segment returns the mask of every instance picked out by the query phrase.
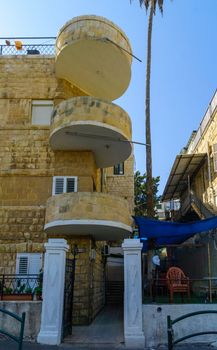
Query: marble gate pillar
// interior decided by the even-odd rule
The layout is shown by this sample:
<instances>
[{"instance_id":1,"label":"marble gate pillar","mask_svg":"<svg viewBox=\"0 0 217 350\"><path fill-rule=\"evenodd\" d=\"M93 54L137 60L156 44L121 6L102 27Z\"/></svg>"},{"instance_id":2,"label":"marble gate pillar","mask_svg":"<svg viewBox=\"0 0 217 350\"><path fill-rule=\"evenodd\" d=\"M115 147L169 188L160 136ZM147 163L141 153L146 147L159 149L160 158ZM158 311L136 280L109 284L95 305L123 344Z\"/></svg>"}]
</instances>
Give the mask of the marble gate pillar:
<instances>
[{"instance_id":1,"label":"marble gate pillar","mask_svg":"<svg viewBox=\"0 0 217 350\"><path fill-rule=\"evenodd\" d=\"M139 239L125 239L122 246L124 253L124 331L125 343L126 347L144 348L145 344L145 338L143 330L143 321L142 302L142 298L141 257L142 244Z\"/></svg>"},{"instance_id":2,"label":"marble gate pillar","mask_svg":"<svg viewBox=\"0 0 217 350\"><path fill-rule=\"evenodd\" d=\"M37 341L42 344L57 345L61 343L62 322L63 318L64 289L65 281L65 276L66 254L69 248L65 239L49 239L45 245L46 251L45 256L43 278L43 300L42 305L41 324L40 331L37 338Z\"/></svg>"}]
</instances>

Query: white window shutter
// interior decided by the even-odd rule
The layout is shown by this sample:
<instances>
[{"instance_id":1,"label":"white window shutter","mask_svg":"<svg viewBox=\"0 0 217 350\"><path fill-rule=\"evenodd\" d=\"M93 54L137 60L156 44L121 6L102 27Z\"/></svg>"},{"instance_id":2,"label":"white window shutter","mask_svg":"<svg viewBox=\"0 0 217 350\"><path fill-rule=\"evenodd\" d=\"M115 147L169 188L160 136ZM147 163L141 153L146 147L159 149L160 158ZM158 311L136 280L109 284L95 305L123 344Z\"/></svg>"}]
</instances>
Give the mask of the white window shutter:
<instances>
[{"instance_id":1,"label":"white window shutter","mask_svg":"<svg viewBox=\"0 0 217 350\"><path fill-rule=\"evenodd\" d=\"M51 116L53 109L53 101L51 100L33 100L32 103L32 124L35 125L50 125Z\"/></svg>"},{"instance_id":2,"label":"white window shutter","mask_svg":"<svg viewBox=\"0 0 217 350\"><path fill-rule=\"evenodd\" d=\"M53 185L52 194L54 195L71 192L77 192L77 177L75 176L54 176L53 179Z\"/></svg>"},{"instance_id":3,"label":"white window shutter","mask_svg":"<svg viewBox=\"0 0 217 350\"><path fill-rule=\"evenodd\" d=\"M29 262L28 255L18 255L17 258L16 273L19 274L25 275L28 274L28 270Z\"/></svg>"},{"instance_id":4,"label":"white window shutter","mask_svg":"<svg viewBox=\"0 0 217 350\"><path fill-rule=\"evenodd\" d=\"M55 177L54 180L54 191L53 191L55 195L58 194L60 194L64 192L64 177Z\"/></svg>"},{"instance_id":5,"label":"white window shutter","mask_svg":"<svg viewBox=\"0 0 217 350\"><path fill-rule=\"evenodd\" d=\"M214 172L217 172L217 144L213 144L213 158Z\"/></svg>"},{"instance_id":6,"label":"white window shutter","mask_svg":"<svg viewBox=\"0 0 217 350\"><path fill-rule=\"evenodd\" d=\"M42 254L40 253L31 253L33 254L29 254L29 269L28 273L31 274L39 274L39 272L42 267Z\"/></svg>"},{"instance_id":7,"label":"white window shutter","mask_svg":"<svg viewBox=\"0 0 217 350\"><path fill-rule=\"evenodd\" d=\"M38 274L40 270L42 267L42 254L40 253L19 253L17 254L16 265L16 274L26 275L27 274Z\"/></svg>"}]
</instances>

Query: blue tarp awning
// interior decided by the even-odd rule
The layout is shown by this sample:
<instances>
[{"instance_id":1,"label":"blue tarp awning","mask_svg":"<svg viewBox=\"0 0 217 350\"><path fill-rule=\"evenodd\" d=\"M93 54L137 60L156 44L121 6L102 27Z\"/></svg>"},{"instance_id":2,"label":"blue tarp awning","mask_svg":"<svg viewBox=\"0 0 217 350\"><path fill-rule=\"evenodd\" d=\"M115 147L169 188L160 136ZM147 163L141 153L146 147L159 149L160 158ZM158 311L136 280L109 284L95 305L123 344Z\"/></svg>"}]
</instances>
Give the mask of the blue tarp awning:
<instances>
[{"instance_id":1,"label":"blue tarp awning","mask_svg":"<svg viewBox=\"0 0 217 350\"><path fill-rule=\"evenodd\" d=\"M144 245L144 250L147 250L147 240L152 239L156 248L160 246L168 246L172 244L180 244L196 234L202 232L206 232L217 228L217 216L210 218L196 221L188 223L180 223L161 221L150 219L143 217L134 217L134 219L139 228L140 238Z\"/></svg>"}]
</instances>

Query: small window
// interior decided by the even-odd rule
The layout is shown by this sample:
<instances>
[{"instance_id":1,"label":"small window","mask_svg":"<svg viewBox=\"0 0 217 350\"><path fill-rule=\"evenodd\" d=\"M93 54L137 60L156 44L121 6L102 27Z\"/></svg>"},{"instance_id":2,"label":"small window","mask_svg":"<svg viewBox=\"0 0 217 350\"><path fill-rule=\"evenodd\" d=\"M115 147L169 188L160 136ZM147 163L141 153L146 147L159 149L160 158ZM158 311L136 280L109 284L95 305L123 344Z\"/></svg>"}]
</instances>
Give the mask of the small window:
<instances>
[{"instance_id":1,"label":"small window","mask_svg":"<svg viewBox=\"0 0 217 350\"><path fill-rule=\"evenodd\" d=\"M40 253L19 253L17 254L16 267L16 274L26 275L27 274L38 274L42 266L42 254Z\"/></svg>"},{"instance_id":2,"label":"small window","mask_svg":"<svg viewBox=\"0 0 217 350\"><path fill-rule=\"evenodd\" d=\"M53 101L51 100L32 100L32 124L35 125L50 125L51 116L53 109Z\"/></svg>"},{"instance_id":3,"label":"small window","mask_svg":"<svg viewBox=\"0 0 217 350\"><path fill-rule=\"evenodd\" d=\"M213 158L214 172L217 172L217 144L213 144Z\"/></svg>"},{"instance_id":4,"label":"small window","mask_svg":"<svg viewBox=\"0 0 217 350\"><path fill-rule=\"evenodd\" d=\"M114 175L124 175L124 163L120 163L116 165L114 167Z\"/></svg>"},{"instance_id":5,"label":"small window","mask_svg":"<svg viewBox=\"0 0 217 350\"><path fill-rule=\"evenodd\" d=\"M54 178L53 176L53 187L52 194L55 195L63 193L76 192L77 192L77 177L68 177L64 176L60 177L59 176L55 176Z\"/></svg>"}]
</instances>

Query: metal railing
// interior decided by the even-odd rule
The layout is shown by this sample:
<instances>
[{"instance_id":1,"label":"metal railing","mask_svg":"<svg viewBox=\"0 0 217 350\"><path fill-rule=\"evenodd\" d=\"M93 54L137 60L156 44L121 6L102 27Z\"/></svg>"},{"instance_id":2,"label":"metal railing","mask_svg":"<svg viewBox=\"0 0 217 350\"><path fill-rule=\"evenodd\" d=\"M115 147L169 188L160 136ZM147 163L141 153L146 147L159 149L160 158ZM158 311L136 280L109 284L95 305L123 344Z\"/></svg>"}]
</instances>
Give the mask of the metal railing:
<instances>
[{"instance_id":1,"label":"metal railing","mask_svg":"<svg viewBox=\"0 0 217 350\"><path fill-rule=\"evenodd\" d=\"M194 209L199 215L200 216L204 218L208 218L212 217L216 215L212 207L207 203L202 202L195 194L191 189L190 193L187 193L186 191L186 196L182 198L181 203L180 209L174 212L173 217L173 218L175 221L179 219L180 219L180 217L185 215L192 205L194 208Z\"/></svg>"},{"instance_id":2,"label":"metal railing","mask_svg":"<svg viewBox=\"0 0 217 350\"><path fill-rule=\"evenodd\" d=\"M208 204L204 203L196 196L192 190L191 191L191 195L190 193L191 199L191 203L196 206L199 211L204 218L208 218L216 216L215 215L215 214L209 206L208 208Z\"/></svg>"},{"instance_id":3,"label":"metal railing","mask_svg":"<svg viewBox=\"0 0 217 350\"><path fill-rule=\"evenodd\" d=\"M179 343L190 338L202 335L206 335L217 334L217 331L203 331L189 334L177 339L174 339L174 334L173 325L177 323L178 322L190 317L199 315L204 314L217 314L217 310L204 310L200 311L189 313L177 318L174 320L172 320L170 315L167 316L167 324L168 344L168 350L173 350L174 345Z\"/></svg>"},{"instance_id":4,"label":"metal railing","mask_svg":"<svg viewBox=\"0 0 217 350\"><path fill-rule=\"evenodd\" d=\"M20 297L21 296L25 296L29 295L30 296L29 300L33 299L34 292L36 294L40 286L41 282L40 275L23 275L15 274L17 275L9 274L3 274L1 275L0 276L0 299L3 300L14 300Z\"/></svg>"},{"instance_id":5,"label":"metal railing","mask_svg":"<svg viewBox=\"0 0 217 350\"><path fill-rule=\"evenodd\" d=\"M193 279L189 279L190 289L190 296L189 298L187 292L182 293L180 292L175 292L173 298L173 304L188 303L196 303L200 304L209 303L217 303L217 277L203 277L205 278ZM161 304L166 304L170 303L170 292L167 279L165 278L153 278L144 280L143 285L143 303L147 304L155 302Z\"/></svg>"},{"instance_id":6,"label":"metal railing","mask_svg":"<svg viewBox=\"0 0 217 350\"><path fill-rule=\"evenodd\" d=\"M15 38L0 38L0 56L3 55L55 55L55 42L54 44L55 37L33 37L29 38L27 37L21 38L22 37L17 37ZM19 45L15 45L18 41ZM49 42L52 41L52 43Z\"/></svg>"},{"instance_id":7,"label":"metal railing","mask_svg":"<svg viewBox=\"0 0 217 350\"><path fill-rule=\"evenodd\" d=\"M18 343L18 350L22 350L23 338L24 333L25 319L26 314L27 313L23 312L21 317L7 310L0 308L0 312L1 314L10 316L11 318L17 320L20 324L19 336L18 334L17 336L8 331L6 327L5 326L5 321L4 324L4 328L1 328L0 330L0 334L2 334ZM7 348L7 346L5 343L5 348Z\"/></svg>"}]
</instances>

